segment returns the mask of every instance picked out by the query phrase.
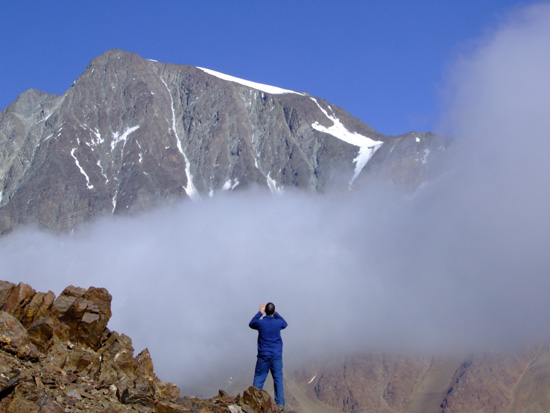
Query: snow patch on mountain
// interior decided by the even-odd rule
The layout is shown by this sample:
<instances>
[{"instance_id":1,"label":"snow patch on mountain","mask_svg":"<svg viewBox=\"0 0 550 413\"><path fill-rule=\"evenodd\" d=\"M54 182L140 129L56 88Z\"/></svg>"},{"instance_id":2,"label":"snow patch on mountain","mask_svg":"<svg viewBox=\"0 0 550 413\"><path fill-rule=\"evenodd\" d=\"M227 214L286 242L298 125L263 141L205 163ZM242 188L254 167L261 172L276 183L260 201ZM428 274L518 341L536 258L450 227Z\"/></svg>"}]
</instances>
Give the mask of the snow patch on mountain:
<instances>
[{"instance_id":1,"label":"snow patch on mountain","mask_svg":"<svg viewBox=\"0 0 550 413\"><path fill-rule=\"evenodd\" d=\"M276 181L272 178L271 177L269 172L268 175L266 177L267 184L272 194L283 194L284 192L284 188L278 186Z\"/></svg>"},{"instance_id":2,"label":"snow patch on mountain","mask_svg":"<svg viewBox=\"0 0 550 413\"><path fill-rule=\"evenodd\" d=\"M105 179L105 183L109 182L109 180L106 174L105 173L100 160L97 160L97 164L100 169L102 175Z\"/></svg>"},{"instance_id":3,"label":"snow patch on mountain","mask_svg":"<svg viewBox=\"0 0 550 413\"><path fill-rule=\"evenodd\" d=\"M293 91L284 89L277 87L254 82L246 80L229 75L225 74L212 70L200 67L196 67L199 69L211 75L227 81L238 83L245 86L265 92L271 94L286 94L290 93L294 94L303 95L303 93Z\"/></svg>"},{"instance_id":4,"label":"snow patch on mountain","mask_svg":"<svg viewBox=\"0 0 550 413\"><path fill-rule=\"evenodd\" d=\"M224 184L222 187L222 190L227 191L232 190L237 186L239 185L239 180L237 179L234 180L228 179Z\"/></svg>"},{"instance_id":5,"label":"snow patch on mountain","mask_svg":"<svg viewBox=\"0 0 550 413\"><path fill-rule=\"evenodd\" d=\"M83 169L74 153L77 149L78 148L73 148L71 151L71 155L75 161L76 165L79 169L81 173L85 177L87 184L86 184L88 189L93 189L94 186L90 184L90 180L84 169Z\"/></svg>"},{"instance_id":6,"label":"snow patch on mountain","mask_svg":"<svg viewBox=\"0 0 550 413\"><path fill-rule=\"evenodd\" d=\"M111 201L113 206L112 211L112 213L114 213L116 209L117 203L118 191L116 191Z\"/></svg>"},{"instance_id":7,"label":"snow patch on mountain","mask_svg":"<svg viewBox=\"0 0 550 413\"><path fill-rule=\"evenodd\" d=\"M118 144L119 142L123 141L125 146L127 138L132 132L133 132L138 129L139 129L139 125L134 126L128 128L121 134L118 132L113 133L113 139L111 142L111 151L113 151Z\"/></svg>"},{"instance_id":8,"label":"snow patch on mountain","mask_svg":"<svg viewBox=\"0 0 550 413\"><path fill-rule=\"evenodd\" d=\"M161 80L168 92L170 99L171 103L172 119L172 129L174 133L176 140L177 147L179 151L182 155L185 161L186 166L185 169L187 180L187 187L184 186L183 188L188 196L193 200L199 200L200 196L198 191L193 183L193 176L191 172L190 166L190 162L183 150L179 136L177 132L176 125L176 117L174 105L174 101L170 90L166 82L162 78Z\"/></svg>"},{"instance_id":9,"label":"snow patch on mountain","mask_svg":"<svg viewBox=\"0 0 550 413\"><path fill-rule=\"evenodd\" d=\"M428 157L430 153L430 150L428 149L424 149L424 155L421 161L423 165L426 165L428 161Z\"/></svg>"},{"instance_id":10,"label":"snow patch on mountain","mask_svg":"<svg viewBox=\"0 0 550 413\"><path fill-rule=\"evenodd\" d=\"M96 146L103 143L104 141L104 139L102 138L100 133L98 129L96 127L93 131L90 127L89 129L91 132L96 138L96 139L92 141L95 146Z\"/></svg>"},{"instance_id":11,"label":"snow patch on mountain","mask_svg":"<svg viewBox=\"0 0 550 413\"><path fill-rule=\"evenodd\" d=\"M325 116L333 122L333 125L327 128L315 121L312 125L313 128L318 131L329 134L349 144L359 147L359 151L357 156L353 161L356 165L354 174L349 183L350 187L361 171L377 150L384 143L380 141L376 141L356 132L351 132L343 125L339 119L334 116L328 114L326 110L322 108L315 98L311 97Z\"/></svg>"}]
</instances>

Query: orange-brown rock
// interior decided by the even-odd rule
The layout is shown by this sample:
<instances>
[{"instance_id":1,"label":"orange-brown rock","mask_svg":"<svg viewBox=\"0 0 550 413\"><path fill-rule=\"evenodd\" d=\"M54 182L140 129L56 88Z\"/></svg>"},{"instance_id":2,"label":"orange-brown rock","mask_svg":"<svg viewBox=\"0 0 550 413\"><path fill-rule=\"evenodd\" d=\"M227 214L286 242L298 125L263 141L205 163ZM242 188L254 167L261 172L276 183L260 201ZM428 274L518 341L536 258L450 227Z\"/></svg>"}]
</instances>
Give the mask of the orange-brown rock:
<instances>
[{"instance_id":1,"label":"orange-brown rock","mask_svg":"<svg viewBox=\"0 0 550 413\"><path fill-rule=\"evenodd\" d=\"M23 283L19 283L18 285L11 289L10 293L7 296L1 308L2 310L7 312L11 314L18 319L20 319L27 305L33 298L36 292L28 285Z\"/></svg>"},{"instance_id":2,"label":"orange-brown rock","mask_svg":"<svg viewBox=\"0 0 550 413\"><path fill-rule=\"evenodd\" d=\"M25 359L37 359L39 355L37 350L31 342L28 335L27 331L15 317L4 311L0 311L0 349L15 355L20 358Z\"/></svg>"},{"instance_id":3,"label":"orange-brown rock","mask_svg":"<svg viewBox=\"0 0 550 413\"><path fill-rule=\"evenodd\" d=\"M279 411L276 405L272 401L268 393L260 390L252 386L245 390L242 397L243 402L248 406L249 406L256 412L262 412Z\"/></svg>"},{"instance_id":4,"label":"orange-brown rock","mask_svg":"<svg viewBox=\"0 0 550 413\"><path fill-rule=\"evenodd\" d=\"M16 285L10 282L0 280L0 310L1 310L5 303L12 290L15 286Z\"/></svg>"},{"instance_id":5,"label":"orange-brown rock","mask_svg":"<svg viewBox=\"0 0 550 413\"><path fill-rule=\"evenodd\" d=\"M21 324L28 328L32 323L43 318L47 315L53 304L55 299L55 294L50 291L47 293L43 293L39 292L34 295L31 300L24 308L23 312L20 317Z\"/></svg>"},{"instance_id":6,"label":"orange-brown rock","mask_svg":"<svg viewBox=\"0 0 550 413\"><path fill-rule=\"evenodd\" d=\"M111 295L105 289L92 287L87 290L70 286L68 286L54 302L50 312L53 318L57 319L61 322L56 327L56 335L63 339L67 339L71 336L77 342L86 344L96 350L99 348L102 334L111 316L110 304L112 299Z\"/></svg>"},{"instance_id":7,"label":"orange-brown rock","mask_svg":"<svg viewBox=\"0 0 550 413\"><path fill-rule=\"evenodd\" d=\"M53 339L54 323L53 319L50 317L42 317L36 321L31 324L28 328L28 332L30 340L37 348L37 349L43 353L46 352L52 343Z\"/></svg>"}]
</instances>

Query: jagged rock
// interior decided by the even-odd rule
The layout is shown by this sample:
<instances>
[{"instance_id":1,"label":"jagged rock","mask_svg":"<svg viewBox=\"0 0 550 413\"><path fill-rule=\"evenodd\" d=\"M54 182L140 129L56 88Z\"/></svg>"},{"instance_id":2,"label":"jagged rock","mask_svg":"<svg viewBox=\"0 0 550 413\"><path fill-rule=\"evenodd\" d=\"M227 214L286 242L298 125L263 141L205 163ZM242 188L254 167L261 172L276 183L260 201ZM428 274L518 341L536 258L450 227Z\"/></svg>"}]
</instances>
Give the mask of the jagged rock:
<instances>
[{"instance_id":1,"label":"jagged rock","mask_svg":"<svg viewBox=\"0 0 550 413\"><path fill-rule=\"evenodd\" d=\"M44 317L48 312L53 304L55 299L55 294L50 291L47 293L43 293L39 292L34 295L29 303L25 307L24 311L20 318L21 323L27 328L36 321L37 321Z\"/></svg>"},{"instance_id":2,"label":"jagged rock","mask_svg":"<svg viewBox=\"0 0 550 413\"><path fill-rule=\"evenodd\" d=\"M19 371L13 370L9 370L4 373L0 373L0 399L11 393L15 388L21 379L19 375Z\"/></svg>"},{"instance_id":3,"label":"jagged rock","mask_svg":"<svg viewBox=\"0 0 550 413\"><path fill-rule=\"evenodd\" d=\"M133 351L132 342L130 338L124 334L120 335L116 332L112 332L107 340L98 352L102 358L102 369L100 377L100 381L112 384L119 382L125 378L132 382L137 376L136 370L137 364L133 356Z\"/></svg>"},{"instance_id":4,"label":"jagged rock","mask_svg":"<svg viewBox=\"0 0 550 413\"><path fill-rule=\"evenodd\" d=\"M239 395L235 396L231 396L222 390L220 390L218 395L208 400L203 400L193 397L184 397L184 404L189 407L192 411L211 412L234 412L243 413L266 412L278 412L280 409L273 407L275 406L267 392L253 387L251 387L244 392L242 397Z\"/></svg>"},{"instance_id":5,"label":"jagged rock","mask_svg":"<svg viewBox=\"0 0 550 413\"><path fill-rule=\"evenodd\" d=\"M170 402L159 402L155 407L155 413L185 413L192 412L195 410L188 409L190 408L182 407L181 405Z\"/></svg>"},{"instance_id":6,"label":"jagged rock","mask_svg":"<svg viewBox=\"0 0 550 413\"><path fill-rule=\"evenodd\" d=\"M19 283L15 288L12 288L9 294L6 298L4 303L1 309L11 314L18 319L21 319L22 314L25 308L35 295L35 291L28 285L23 283Z\"/></svg>"},{"instance_id":7,"label":"jagged rock","mask_svg":"<svg viewBox=\"0 0 550 413\"><path fill-rule=\"evenodd\" d=\"M146 348L134 358L131 338L106 328L111 312L110 308L111 296L105 289L91 287L87 289L68 286L56 300L52 293L37 293L28 285L0 281L0 307L10 311L0 310L0 412L114 412L166 413L195 411L199 408L209 412L250 412L254 411L240 396L232 397L223 392L218 396L209 400L182 398L179 390L175 384L162 382L155 374L153 363L149 352ZM248 398L266 412L272 411L269 396L254 393ZM21 320L31 324L26 329Z\"/></svg>"},{"instance_id":8,"label":"jagged rock","mask_svg":"<svg viewBox=\"0 0 550 413\"><path fill-rule=\"evenodd\" d=\"M66 351L67 355L65 359L63 367L65 371L72 371L80 374L97 375L101 367L99 355L92 349L88 347L80 345L76 345L73 349L69 348Z\"/></svg>"},{"instance_id":9,"label":"jagged rock","mask_svg":"<svg viewBox=\"0 0 550 413\"><path fill-rule=\"evenodd\" d=\"M179 389L174 383L158 382L159 390L162 399L169 400L172 402L177 402L175 401L181 400L181 394Z\"/></svg>"},{"instance_id":10,"label":"jagged rock","mask_svg":"<svg viewBox=\"0 0 550 413\"><path fill-rule=\"evenodd\" d=\"M62 322L56 326L56 335L62 339L68 339L72 336L77 342L85 344L96 350L99 348L103 332L106 327L111 315L110 306L112 298L106 289L91 287L87 290L80 288L71 287L66 288L55 301L51 310L52 317L59 319Z\"/></svg>"},{"instance_id":11,"label":"jagged rock","mask_svg":"<svg viewBox=\"0 0 550 413\"><path fill-rule=\"evenodd\" d=\"M133 387L127 387L122 393L120 399L123 404L138 404L148 406L152 406L154 403L156 391L155 385L153 379L145 377L140 376L136 380Z\"/></svg>"},{"instance_id":12,"label":"jagged rock","mask_svg":"<svg viewBox=\"0 0 550 413\"><path fill-rule=\"evenodd\" d=\"M2 309L6 301L12 290L15 286L13 283L5 281L0 281L0 310Z\"/></svg>"},{"instance_id":13,"label":"jagged rock","mask_svg":"<svg viewBox=\"0 0 550 413\"><path fill-rule=\"evenodd\" d=\"M148 349L145 349L137 355L135 359L137 366L137 373L141 376L149 378L155 378L154 368L150 353Z\"/></svg>"},{"instance_id":14,"label":"jagged rock","mask_svg":"<svg viewBox=\"0 0 550 413\"><path fill-rule=\"evenodd\" d=\"M6 351L13 354L22 359L37 359L39 355L37 350L31 342L28 335L27 331L15 317L4 311L0 311L0 347Z\"/></svg>"},{"instance_id":15,"label":"jagged rock","mask_svg":"<svg viewBox=\"0 0 550 413\"><path fill-rule=\"evenodd\" d=\"M51 317L43 317L34 322L28 327L28 331L29 337L31 341L37 348L37 349L43 353L47 351L51 344L53 340L54 322Z\"/></svg>"},{"instance_id":16,"label":"jagged rock","mask_svg":"<svg viewBox=\"0 0 550 413\"><path fill-rule=\"evenodd\" d=\"M256 388L251 385L243 394L242 399L244 404L250 407L257 412L270 412L279 410L273 402L271 398L267 392Z\"/></svg>"}]
</instances>

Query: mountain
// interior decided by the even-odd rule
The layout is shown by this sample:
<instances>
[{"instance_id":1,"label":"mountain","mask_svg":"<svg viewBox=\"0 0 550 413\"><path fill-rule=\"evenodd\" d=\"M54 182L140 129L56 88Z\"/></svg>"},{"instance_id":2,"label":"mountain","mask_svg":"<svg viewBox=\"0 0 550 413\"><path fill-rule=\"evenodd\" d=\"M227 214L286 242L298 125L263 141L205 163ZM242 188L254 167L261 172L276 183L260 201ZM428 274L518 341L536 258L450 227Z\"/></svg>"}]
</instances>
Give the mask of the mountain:
<instances>
[{"instance_id":1,"label":"mountain","mask_svg":"<svg viewBox=\"0 0 550 413\"><path fill-rule=\"evenodd\" d=\"M313 363L294 373L294 377L313 398L339 411L367 411L389 413L405 412L410 413L493 412L534 412L541 413L550 411L550 346L546 344L513 351L495 350L481 352L474 354L455 354L451 356L435 356L401 355L379 352L323 360L317 363Z\"/></svg>"},{"instance_id":2,"label":"mountain","mask_svg":"<svg viewBox=\"0 0 550 413\"><path fill-rule=\"evenodd\" d=\"M399 136L384 136L338 107L308 94L250 82L198 67L160 63L121 50L110 50L92 61L68 91L60 97L35 90L26 91L0 113L0 235L21 225L33 224L58 231L67 231L98 216L143 211L180 199L196 200L214 196L223 191L233 191L256 186L277 193L289 188L320 192L336 187L346 188L361 184L370 178L387 180L413 191L424 182L449 143L449 139L430 133L409 133Z\"/></svg>"}]
</instances>

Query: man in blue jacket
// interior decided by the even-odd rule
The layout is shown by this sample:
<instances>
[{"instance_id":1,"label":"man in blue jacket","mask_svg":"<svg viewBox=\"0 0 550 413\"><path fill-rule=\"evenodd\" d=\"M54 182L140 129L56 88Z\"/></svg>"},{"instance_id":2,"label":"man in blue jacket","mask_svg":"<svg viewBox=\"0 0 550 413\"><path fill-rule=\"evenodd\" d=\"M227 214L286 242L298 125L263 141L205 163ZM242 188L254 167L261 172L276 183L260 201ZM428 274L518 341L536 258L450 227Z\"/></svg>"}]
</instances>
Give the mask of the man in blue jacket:
<instances>
[{"instance_id":1,"label":"man in blue jacket","mask_svg":"<svg viewBox=\"0 0 550 413\"><path fill-rule=\"evenodd\" d=\"M283 344L281 336L281 330L287 327L287 322L275 310L275 305L271 302L260 306L260 310L249 323L249 327L258 331L258 352L254 378L253 386L262 390L269 371L271 372L273 378L275 394L275 402L284 409L285 401L283 383L283 369L282 356ZM261 317L265 312L265 317Z\"/></svg>"}]
</instances>

